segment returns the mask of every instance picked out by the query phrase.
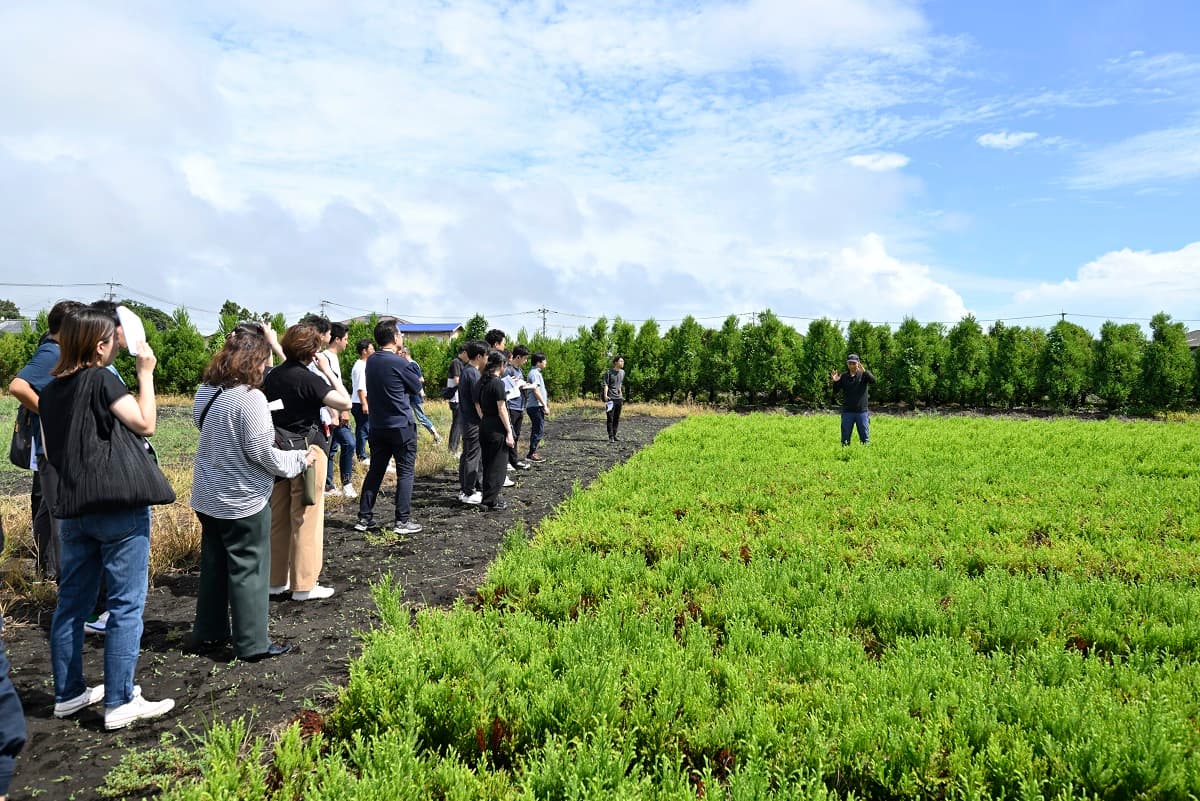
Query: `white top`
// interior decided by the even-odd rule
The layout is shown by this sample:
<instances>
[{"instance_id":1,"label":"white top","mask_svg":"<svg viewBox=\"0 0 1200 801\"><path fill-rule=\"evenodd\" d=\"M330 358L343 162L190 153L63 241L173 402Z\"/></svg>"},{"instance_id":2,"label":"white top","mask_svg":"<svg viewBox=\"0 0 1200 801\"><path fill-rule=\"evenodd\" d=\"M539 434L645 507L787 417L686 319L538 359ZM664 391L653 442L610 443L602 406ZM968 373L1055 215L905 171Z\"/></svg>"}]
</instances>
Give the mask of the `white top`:
<instances>
[{"instance_id":1,"label":"white top","mask_svg":"<svg viewBox=\"0 0 1200 801\"><path fill-rule=\"evenodd\" d=\"M275 433L266 398L260 390L241 385L221 391L205 415L195 456L191 508L210 517L226 520L240 519L258 513L268 502L276 476L293 477L305 470L305 450L285 451L274 447ZM203 383L196 393L193 409L193 425L199 425L200 415L218 388Z\"/></svg>"},{"instance_id":2,"label":"white top","mask_svg":"<svg viewBox=\"0 0 1200 801\"><path fill-rule=\"evenodd\" d=\"M360 359L356 360L351 370L351 397L352 403L361 403L361 399L359 394L360 390L366 394L365 373L366 360Z\"/></svg>"}]
</instances>

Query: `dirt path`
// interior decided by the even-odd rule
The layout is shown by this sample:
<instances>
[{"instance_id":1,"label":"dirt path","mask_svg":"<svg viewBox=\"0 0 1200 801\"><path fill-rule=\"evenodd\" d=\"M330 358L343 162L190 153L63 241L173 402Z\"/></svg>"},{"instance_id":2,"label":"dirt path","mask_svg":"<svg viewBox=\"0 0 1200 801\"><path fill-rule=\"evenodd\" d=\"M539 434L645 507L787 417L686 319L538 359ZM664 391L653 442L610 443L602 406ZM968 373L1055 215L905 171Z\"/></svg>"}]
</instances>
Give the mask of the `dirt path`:
<instances>
[{"instance_id":1,"label":"dirt path","mask_svg":"<svg viewBox=\"0 0 1200 801\"><path fill-rule=\"evenodd\" d=\"M116 733L104 732L102 712L93 707L64 722L52 718L53 694L48 655L48 630L53 608L16 606L13 618L24 623L5 628L5 643L12 666L12 678L24 703L30 740L18 761L12 791L17 797L95 799L97 789L127 748L154 746L165 731L201 733L212 720L229 720L250 712L260 733L294 717L310 702L324 703L327 686L344 684L350 660L360 651L355 631L371 627L376 619L368 585L388 575L400 581L410 602L446 607L478 586L506 531L521 521L531 528L569 495L576 480L584 485L646 444L674 420L633 415L622 421L622 442L608 443L602 419L573 411L555 416L547 425L546 462L514 474L518 486L505 491L509 510L490 514L457 501L457 477L449 472L416 481L413 517L425 530L407 542L373 545L352 528L358 502L337 499L327 504L323 581L339 591L331 600L318 602L272 601L271 630L274 639L297 647L300 652L255 664L233 661L230 652L201 656L185 652L183 643L190 630L199 575L189 572L160 579L151 589L145 609L145 630L136 678L149 698L173 697L178 705L170 716ZM89 635L85 644L85 673L92 684L102 680L102 638ZM376 510L378 520L391 521L390 491L387 482Z\"/></svg>"}]
</instances>

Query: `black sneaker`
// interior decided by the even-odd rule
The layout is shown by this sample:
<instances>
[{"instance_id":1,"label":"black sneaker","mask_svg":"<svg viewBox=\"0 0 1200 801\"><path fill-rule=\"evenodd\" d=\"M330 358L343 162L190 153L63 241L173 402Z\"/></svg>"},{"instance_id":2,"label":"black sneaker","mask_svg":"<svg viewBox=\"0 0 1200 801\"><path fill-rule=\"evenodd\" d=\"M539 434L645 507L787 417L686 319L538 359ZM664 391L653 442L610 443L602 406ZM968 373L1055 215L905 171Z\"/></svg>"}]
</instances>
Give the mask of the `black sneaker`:
<instances>
[{"instance_id":1,"label":"black sneaker","mask_svg":"<svg viewBox=\"0 0 1200 801\"><path fill-rule=\"evenodd\" d=\"M359 517L354 526L355 531L366 532L372 527L372 521L365 518Z\"/></svg>"}]
</instances>

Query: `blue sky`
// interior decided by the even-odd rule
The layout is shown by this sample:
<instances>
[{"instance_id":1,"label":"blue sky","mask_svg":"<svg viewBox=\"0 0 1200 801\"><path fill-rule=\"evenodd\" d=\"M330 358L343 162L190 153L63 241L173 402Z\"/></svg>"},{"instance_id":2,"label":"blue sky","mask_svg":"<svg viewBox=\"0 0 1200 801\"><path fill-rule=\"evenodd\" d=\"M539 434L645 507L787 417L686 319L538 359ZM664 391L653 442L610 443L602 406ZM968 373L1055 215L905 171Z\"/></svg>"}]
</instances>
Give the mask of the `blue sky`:
<instances>
[{"instance_id":1,"label":"blue sky","mask_svg":"<svg viewBox=\"0 0 1200 801\"><path fill-rule=\"evenodd\" d=\"M66 284L117 281L140 300L186 305L203 330L224 298L295 317L330 300L332 316L382 310L414 319L461 319L478 311L513 329L540 321L527 311L546 306L559 332L601 314L671 322L689 313L707 319L771 308L803 328L806 318L955 321L965 314L1041 323L1062 310L1094 330L1105 317L1143 319L1162 309L1200 329L1200 233L1194 219L1200 178L1200 6L1182 2L952 2L945 0L746 0L739 2L410 2L374 0L202 0L184 5L137 0L106 4L49 0L0 7L0 240L5 242L5 281ZM94 287L0 287L30 313L66 295L98 295Z\"/></svg>"}]
</instances>

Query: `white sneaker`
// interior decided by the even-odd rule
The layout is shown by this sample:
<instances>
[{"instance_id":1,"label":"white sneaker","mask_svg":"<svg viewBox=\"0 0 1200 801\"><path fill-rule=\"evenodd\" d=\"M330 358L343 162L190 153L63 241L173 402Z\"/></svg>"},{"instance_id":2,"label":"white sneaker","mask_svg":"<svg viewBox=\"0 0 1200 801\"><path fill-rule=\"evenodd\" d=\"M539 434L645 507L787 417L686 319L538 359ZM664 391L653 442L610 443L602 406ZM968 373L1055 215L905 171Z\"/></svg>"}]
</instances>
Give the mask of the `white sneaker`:
<instances>
[{"instance_id":1,"label":"white sneaker","mask_svg":"<svg viewBox=\"0 0 1200 801\"><path fill-rule=\"evenodd\" d=\"M515 482L510 478L506 477L504 484L502 486L506 488L509 487L515 486Z\"/></svg>"},{"instance_id":2,"label":"white sneaker","mask_svg":"<svg viewBox=\"0 0 1200 801\"><path fill-rule=\"evenodd\" d=\"M344 497L351 498L356 498L358 494L352 484L346 483L343 488L343 493Z\"/></svg>"},{"instance_id":3,"label":"white sneaker","mask_svg":"<svg viewBox=\"0 0 1200 801\"><path fill-rule=\"evenodd\" d=\"M103 611L97 618L97 620L85 622L84 627L85 633L89 633L102 635L105 634L107 624L110 614L108 611Z\"/></svg>"},{"instance_id":4,"label":"white sneaker","mask_svg":"<svg viewBox=\"0 0 1200 801\"><path fill-rule=\"evenodd\" d=\"M370 467L371 461L369 457L359 460L361 465L365 467Z\"/></svg>"},{"instance_id":5,"label":"white sneaker","mask_svg":"<svg viewBox=\"0 0 1200 801\"><path fill-rule=\"evenodd\" d=\"M341 489L335 488L325 490L325 497L341 497L344 495Z\"/></svg>"},{"instance_id":6,"label":"white sneaker","mask_svg":"<svg viewBox=\"0 0 1200 801\"><path fill-rule=\"evenodd\" d=\"M480 504L482 501L482 492L476 492L468 496L466 493L460 493L459 498L460 501L467 504Z\"/></svg>"},{"instance_id":7,"label":"white sneaker","mask_svg":"<svg viewBox=\"0 0 1200 801\"><path fill-rule=\"evenodd\" d=\"M112 730L125 727L138 720L157 717L165 714L173 709L175 705L175 700L167 698L157 702L149 701L142 696L140 686L135 686L132 699L126 704L106 710L105 715L105 730Z\"/></svg>"},{"instance_id":8,"label":"white sneaker","mask_svg":"<svg viewBox=\"0 0 1200 801\"><path fill-rule=\"evenodd\" d=\"M506 465L506 471L510 472L515 470L516 468L510 463Z\"/></svg>"},{"instance_id":9,"label":"white sneaker","mask_svg":"<svg viewBox=\"0 0 1200 801\"><path fill-rule=\"evenodd\" d=\"M65 718L91 705L101 702L104 697L104 685L100 684L86 689L78 696L55 704L53 714L57 718Z\"/></svg>"},{"instance_id":10,"label":"white sneaker","mask_svg":"<svg viewBox=\"0 0 1200 801\"><path fill-rule=\"evenodd\" d=\"M287 593L290 589L290 583L286 583L283 585L270 585L268 591L270 595L281 595Z\"/></svg>"},{"instance_id":11,"label":"white sneaker","mask_svg":"<svg viewBox=\"0 0 1200 801\"><path fill-rule=\"evenodd\" d=\"M396 523L393 528L393 532L400 535L411 534L415 534L422 531L422 526L411 521L403 523Z\"/></svg>"},{"instance_id":12,"label":"white sneaker","mask_svg":"<svg viewBox=\"0 0 1200 801\"><path fill-rule=\"evenodd\" d=\"M335 589L317 584L309 591L296 591L292 592L292 599L296 601L301 601L327 599L335 594Z\"/></svg>"}]
</instances>

